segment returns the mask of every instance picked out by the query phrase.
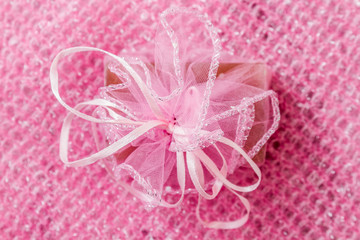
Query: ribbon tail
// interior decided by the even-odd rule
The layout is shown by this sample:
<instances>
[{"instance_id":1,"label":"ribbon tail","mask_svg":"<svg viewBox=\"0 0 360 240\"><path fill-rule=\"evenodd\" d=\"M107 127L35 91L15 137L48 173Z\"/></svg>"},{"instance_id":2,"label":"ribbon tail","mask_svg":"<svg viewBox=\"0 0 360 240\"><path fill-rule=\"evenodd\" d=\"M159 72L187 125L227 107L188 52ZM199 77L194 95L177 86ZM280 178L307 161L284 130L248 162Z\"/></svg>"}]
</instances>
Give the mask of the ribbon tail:
<instances>
[{"instance_id":1,"label":"ribbon tail","mask_svg":"<svg viewBox=\"0 0 360 240\"><path fill-rule=\"evenodd\" d=\"M239 198L241 202L244 206L247 211L245 215L240 218L236 220L230 221L214 221L208 222L203 220L200 215L200 207L202 198L200 194L199 194L197 207L196 208L196 214L197 218L201 224L202 223L205 227L216 229L235 229L240 227L244 225L247 221L250 213L251 207L249 201L244 197L240 195L234 191L230 189L229 190Z\"/></svg>"},{"instance_id":2,"label":"ribbon tail","mask_svg":"<svg viewBox=\"0 0 360 240\"><path fill-rule=\"evenodd\" d=\"M194 159L198 158L198 166L201 165L200 160L211 174L219 181L229 190L238 197L241 202L244 206L247 211L245 215L238 219L233 221L215 221L207 222L202 219L200 215L200 207L202 198L209 199L206 192L195 184L198 184L196 177L192 176L192 180L195 179L193 182L195 186L199 193L198 203L196 210L196 215L199 221L206 227L217 229L232 229L240 227L246 223L248 219L250 212L251 207L249 201L244 197L238 194L236 191L244 192L248 192L252 191L257 188L261 180L261 172L260 170L250 157L246 154L244 150L235 143L229 139L223 137L219 141L233 148L241 154L248 162L258 177L258 181L254 184L246 187L238 186L230 182L226 178L226 171L224 174L224 167L220 171L215 164L207 155L203 150L197 150L192 153L188 155ZM191 167L195 167L194 163L189 169L190 177L196 173L191 173ZM225 162L225 160L223 156L220 151L215 144L217 150Z\"/></svg>"},{"instance_id":3,"label":"ribbon tail","mask_svg":"<svg viewBox=\"0 0 360 240\"><path fill-rule=\"evenodd\" d=\"M175 203L172 204L165 201L163 201L161 202L161 206L165 207L172 208L179 206L182 202L184 197L185 191L185 170L184 153L182 152L176 152L177 158L177 177L178 181L181 191L181 196L179 200Z\"/></svg>"},{"instance_id":4,"label":"ribbon tail","mask_svg":"<svg viewBox=\"0 0 360 240\"><path fill-rule=\"evenodd\" d=\"M219 139L220 140L218 141L224 143L232 147L240 153L248 162L258 177L258 181L256 183L249 186L239 186L234 184L227 180L225 176L221 173L213 161L205 154L203 150L198 150L194 151L194 153L200 160L213 176L222 182L227 187L236 191L243 192L250 192L256 189L260 183L261 179L261 172L260 170L254 161L235 143L229 139L223 137Z\"/></svg>"},{"instance_id":5,"label":"ribbon tail","mask_svg":"<svg viewBox=\"0 0 360 240\"><path fill-rule=\"evenodd\" d=\"M186 160L190 177L194 186L200 195L204 198L208 200L214 199L218 194L220 191L222 187L222 183L218 181L216 181L212 187L212 194L209 194L205 191L204 186L204 177L203 166L202 168L201 163L199 160L192 152L186 152Z\"/></svg>"}]
</instances>

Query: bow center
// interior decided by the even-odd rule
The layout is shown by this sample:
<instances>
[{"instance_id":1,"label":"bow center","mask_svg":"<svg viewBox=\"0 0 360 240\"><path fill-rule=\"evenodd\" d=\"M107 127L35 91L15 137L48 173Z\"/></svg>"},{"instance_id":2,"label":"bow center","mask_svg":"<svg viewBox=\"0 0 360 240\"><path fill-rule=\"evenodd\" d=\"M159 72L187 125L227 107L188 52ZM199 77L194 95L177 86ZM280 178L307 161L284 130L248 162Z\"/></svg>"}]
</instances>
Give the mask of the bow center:
<instances>
[{"instance_id":1,"label":"bow center","mask_svg":"<svg viewBox=\"0 0 360 240\"><path fill-rule=\"evenodd\" d=\"M182 127L177 124L176 121L170 121L167 126L166 128L166 132L172 136L172 139L169 150L171 151L175 151L177 149L185 148L186 146L190 144L190 138L189 140L190 133L189 129L185 128Z\"/></svg>"},{"instance_id":2,"label":"bow center","mask_svg":"<svg viewBox=\"0 0 360 240\"><path fill-rule=\"evenodd\" d=\"M175 128L175 124L172 120L171 123L170 121L166 129L167 132L172 135L174 132Z\"/></svg>"}]
</instances>

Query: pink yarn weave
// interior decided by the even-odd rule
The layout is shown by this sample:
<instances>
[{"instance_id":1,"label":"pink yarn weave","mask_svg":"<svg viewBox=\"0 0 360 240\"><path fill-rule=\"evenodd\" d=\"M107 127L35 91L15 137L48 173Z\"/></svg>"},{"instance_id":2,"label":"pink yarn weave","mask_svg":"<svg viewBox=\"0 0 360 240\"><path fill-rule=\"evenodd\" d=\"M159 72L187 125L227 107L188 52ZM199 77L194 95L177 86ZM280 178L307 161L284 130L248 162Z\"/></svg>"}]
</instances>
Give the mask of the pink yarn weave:
<instances>
[{"instance_id":1,"label":"pink yarn weave","mask_svg":"<svg viewBox=\"0 0 360 240\"><path fill-rule=\"evenodd\" d=\"M243 1L236 3L189 1L175 1L176 5L190 6L208 13L219 32L225 51L245 59L263 59L273 71L272 88L278 93L282 116L279 129L271 139L268 148L266 161L261 167L264 176L260 186L256 191L245 195L252 204L252 212L247 225L235 230L210 230L202 227L195 218L196 197L188 195L180 209L156 208L149 212L138 200L129 196L113 181L99 163L83 168L67 168L59 161L58 150L60 127L66 111L54 99L50 90L48 74L51 61L59 50L76 45L94 46L115 53L125 49L140 49L152 40L159 13L169 6L168 2L110 1L75 2L59 1L51 3L44 1L1 1L0 6L1 45L0 75L3 82L0 92L0 176L0 237L6 239L203 239L360 239L359 222L360 215L359 204L360 161L359 91L360 33L359 3L352 1ZM67 102L74 103L81 99L92 99L103 82L102 57L96 54L85 54L69 58L73 64L63 63L60 68L70 73L60 87ZM216 200L202 206L202 214L209 219L236 217L240 207L231 193L223 191ZM81 131L71 139L71 151L76 159L94 152L95 143L91 141L90 125L79 121L74 126ZM253 179L252 173L246 174L237 170L230 180L237 182L247 182Z\"/></svg>"}]
</instances>

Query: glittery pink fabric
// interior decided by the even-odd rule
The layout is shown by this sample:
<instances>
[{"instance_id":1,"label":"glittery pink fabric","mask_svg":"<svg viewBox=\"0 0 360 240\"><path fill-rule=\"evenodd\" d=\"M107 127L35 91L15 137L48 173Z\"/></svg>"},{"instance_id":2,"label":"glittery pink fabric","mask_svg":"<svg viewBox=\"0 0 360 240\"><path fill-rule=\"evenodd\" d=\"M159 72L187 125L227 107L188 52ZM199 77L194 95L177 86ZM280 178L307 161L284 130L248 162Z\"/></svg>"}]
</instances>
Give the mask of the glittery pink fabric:
<instances>
[{"instance_id":1,"label":"glittery pink fabric","mask_svg":"<svg viewBox=\"0 0 360 240\"><path fill-rule=\"evenodd\" d=\"M273 71L272 88L278 93L282 116L279 129L269 142L266 160L262 167L263 179L259 189L246 195L253 207L247 225L235 230L215 230L203 228L195 217L196 196L187 195L181 208L174 209L158 208L148 211L140 201L125 193L107 173L100 163L81 168L66 168L59 159L58 148L61 124L66 112L51 94L48 74L51 61L58 51L68 47L82 45L98 47L117 54L123 49L139 49L153 38L159 13L169 7L168 1L110 1L58 1L50 3L46 1L0 1L0 74L2 82L0 89L0 235L2 239L201 239L359 239L360 197L359 189L360 179L360 136L359 115L360 95L359 66L360 58L359 1L241 1L237 3L225 3L218 1L173 1L174 5L193 7L209 14L223 41L223 50L243 58L263 59ZM64 62L60 67L68 73L60 87L67 101L72 103L92 98L104 81L102 69L103 57L96 54L83 54L69 59L72 64ZM218 198L202 206L202 213L207 219L236 218L242 208L231 193L223 191ZM72 137L71 152L75 159L95 151L89 124L79 121L74 126L82 131ZM252 182L253 176L242 169L234 173L230 180L237 182Z\"/></svg>"}]
</instances>

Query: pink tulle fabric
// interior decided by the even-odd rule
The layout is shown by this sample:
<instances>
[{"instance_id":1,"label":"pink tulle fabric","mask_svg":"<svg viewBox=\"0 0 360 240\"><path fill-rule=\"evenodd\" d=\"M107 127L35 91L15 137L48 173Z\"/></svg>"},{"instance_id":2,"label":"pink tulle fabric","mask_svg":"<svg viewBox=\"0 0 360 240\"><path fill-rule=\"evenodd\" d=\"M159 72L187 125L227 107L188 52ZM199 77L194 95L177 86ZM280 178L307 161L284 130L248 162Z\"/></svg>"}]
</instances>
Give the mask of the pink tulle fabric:
<instances>
[{"instance_id":1,"label":"pink tulle fabric","mask_svg":"<svg viewBox=\"0 0 360 240\"><path fill-rule=\"evenodd\" d=\"M127 146L125 150L130 148L135 149L127 158L120 162L116 154L108 158L105 163L116 179L131 181L133 187L158 198L167 193L179 193L176 171L176 152L185 152L202 148L220 169L223 160L213 145L220 136L230 139L243 148L250 133L257 136L247 146L248 155L253 158L265 144L268 138L275 132L280 117L275 93L247 84L255 78L260 82L268 83L271 75L262 68L256 66L262 62L248 60L244 63L241 59L221 53L221 44L220 39L210 21L198 12L187 9L173 8L165 11L161 14L160 23L154 40L155 44L145 48L155 50L131 53L122 52L118 55L124 58L146 83L163 114L160 118L172 125L172 130L161 128L152 130ZM120 84L100 88L100 97L116 104L123 115L132 120L143 121L157 119L138 86L131 77L130 73L119 63L110 59L105 65L121 80ZM106 124L100 126L100 135L104 135L102 148L119 140L138 126L125 124ZM237 168L247 163L242 156L228 146L219 143L218 148L227 162L229 175ZM234 64L241 63L216 77L219 63ZM103 119L111 119L104 108L99 107L94 114ZM187 172L186 177L186 192L194 192L194 187ZM205 172L205 184L208 188L211 182L211 175ZM263 111L255 120L255 103L258 111ZM192 32L195 26L202 30L196 33Z\"/></svg>"},{"instance_id":2,"label":"pink tulle fabric","mask_svg":"<svg viewBox=\"0 0 360 240\"><path fill-rule=\"evenodd\" d=\"M239 194L253 191L259 186L261 179L261 171L252 159L264 146L266 142L278 127L280 116L276 93L266 89L270 73L266 67L260 68L258 63L241 62L220 55L221 47L217 32L208 18L197 11L184 8L170 8L161 14L161 26L158 30L155 39L155 50L153 58L142 59L138 57L119 57L103 50L89 47L76 47L63 50L54 59L50 68L50 76L51 88L58 101L70 112L64 120L60 138L60 158L66 165L77 167L92 164L101 159L109 158L105 163L106 168L122 187L151 206L177 207L182 203L185 193L189 193L193 190L199 194L196 215L199 221L206 227L221 229L234 229L242 226L247 222L250 211L250 204L247 199ZM105 69L116 75L118 83L100 88L99 96L92 100L79 103L73 108L64 102L59 91L59 79L58 65L61 59L69 55L89 51L104 53L115 61L106 64ZM227 221L219 220L213 221L203 220L199 210L202 199L212 200L217 197L223 186L235 195L246 209L246 214L238 219ZM68 153L71 124L76 116L91 123L98 151L87 157L73 161L69 161ZM257 180L254 184L238 185L231 182L226 177L246 161L257 176ZM162 197L167 193L181 194L177 202L169 203ZM222 72L217 76L221 61L227 67L227 71ZM264 84L264 89L246 83L252 81ZM92 117L83 111L97 106ZM192 31L195 26L200 27L200 35L194 35ZM100 140L109 146L101 147ZM118 155L123 155L126 159L118 159ZM100 133L95 124L100 125ZM243 149L246 144L248 153ZM211 188L211 194L205 191Z\"/></svg>"}]
</instances>

